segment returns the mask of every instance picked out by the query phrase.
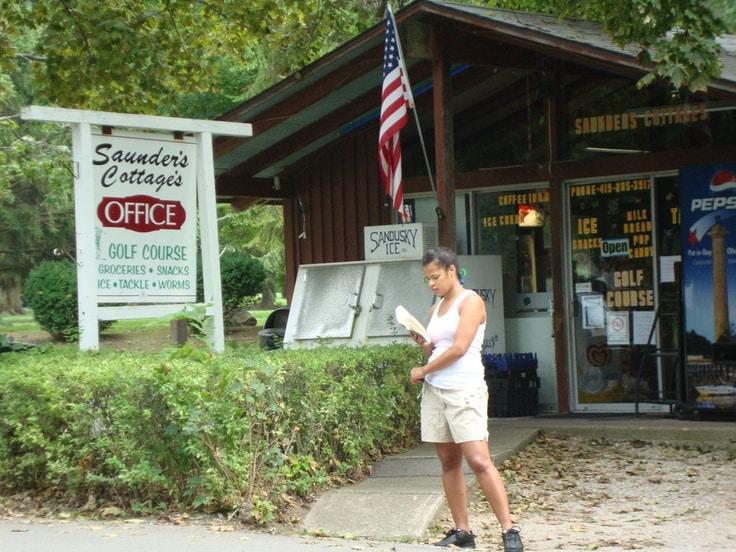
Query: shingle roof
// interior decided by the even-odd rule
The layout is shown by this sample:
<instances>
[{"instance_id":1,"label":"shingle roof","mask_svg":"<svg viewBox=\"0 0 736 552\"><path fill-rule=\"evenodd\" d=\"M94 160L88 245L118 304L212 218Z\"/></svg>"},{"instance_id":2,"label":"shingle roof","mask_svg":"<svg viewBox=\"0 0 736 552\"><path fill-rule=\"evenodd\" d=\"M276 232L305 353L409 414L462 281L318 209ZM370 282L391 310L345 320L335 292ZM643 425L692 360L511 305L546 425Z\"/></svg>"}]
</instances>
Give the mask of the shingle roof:
<instances>
[{"instance_id":1,"label":"shingle roof","mask_svg":"<svg viewBox=\"0 0 736 552\"><path fill-rule=\"evenodd\" d=\"M481 18L486 19L533 33L553 37L557 40L594 48L635 61L640 48L630 45L623 48L615 44L599 23L575 19L561 19L550 15L468 5L438 0L427 0L428 4L433 4ZM719 81L730 81L732 91L736 89L736 35L725 35L716 39L722 50L720 56L722 71Z\"/></svg>"}]
</instances>

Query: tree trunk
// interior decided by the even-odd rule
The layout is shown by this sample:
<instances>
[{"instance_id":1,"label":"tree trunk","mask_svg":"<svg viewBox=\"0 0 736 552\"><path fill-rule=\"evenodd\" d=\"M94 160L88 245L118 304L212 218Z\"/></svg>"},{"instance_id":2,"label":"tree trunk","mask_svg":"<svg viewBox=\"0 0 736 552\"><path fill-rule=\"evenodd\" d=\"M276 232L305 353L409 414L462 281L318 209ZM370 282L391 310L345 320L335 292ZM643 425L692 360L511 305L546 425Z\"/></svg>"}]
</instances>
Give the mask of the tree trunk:
<instances>
[{"instance_id":1,"label":"tree trunk","mask_svg":"<svg viewBox=\"0 0 736 552\"><path fill-rule=\"evenodd\" d=\"M7 312L15 314L19 314L23 313L23 307L21 299L21 293L22 289L20 276L16 275L5 275L0 280L0 312Z\"/></svg>"},{"instance_id":2,"label":"tree trunk","mask_svg":"<svg viewBox=\"0 0 736 552\"><path fill-rule=\"evenodd\" d=\"M264 283L262 290L262 296L260 306L261 309L272 309L274 306L274 301L275 297L273 288L270 283Z\"/></svg>"}]
</instances>

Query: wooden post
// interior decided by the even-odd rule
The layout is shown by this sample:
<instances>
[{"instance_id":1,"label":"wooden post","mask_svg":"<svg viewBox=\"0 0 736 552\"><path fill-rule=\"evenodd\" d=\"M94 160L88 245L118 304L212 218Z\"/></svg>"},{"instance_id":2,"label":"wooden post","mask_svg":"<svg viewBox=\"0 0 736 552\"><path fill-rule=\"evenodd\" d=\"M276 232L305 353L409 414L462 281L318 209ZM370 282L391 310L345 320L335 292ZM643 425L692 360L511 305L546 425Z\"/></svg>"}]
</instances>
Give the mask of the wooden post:
<instances>
[{"instance_id":1,"label":"wooden post","mask_svg":"<svg viewBox=\"0 0 736 552\"><path fill-rule=\"evenodd\" d=\"M201 132L196 135L198 156L197 169L198 173L197 182L198 199L200 218L200 242L202 258L204 297L204 303L212 306L207 319L209 340L214 351L221 353L224 349L224 323L222 307L221 276L219 258L219 243L217 227L217 218L215 194L215 185L212 136L211 132Z\"/></svg>"},{"instance_id":2,"label":"wooden post","mask_svg":"<svg viewBox=\"0 0 736 552\"><path fill-rule=\"evenodd\" d=\"M435 131L435 160L437 195L437 199L439 207L438 218L439 241L441 245L455 249L456 245L455 216L455 175L453 115L450 105L451 91L450 62L446 46L447 41L443 40L442 34L435 29L432 41L433 58L432 63L434 115Z\"/></svg>"},{"instance_id":3,"label":"wooden post","mask_svg":"<svg viewBox=\"0 0 736 552\"><path fill-rule=\"evenodd\" d=\"M77 284L78 300L79 346L82 351L99 350L99 337L96 268L95 234L94 219L89 215L95 212L93 188L92 140L91 125L86 122L72 124L72 133L74 164L74 197L76 240Z\"/></svg>"},{"instance_id":4,"label":"wooden post","mask_svg":"<svg viewBox=\"0 0 736 552\"><path fill-rule=\"evenodd\" d=\"M197 184L206 309L213 327L210 334L213 349L218 352L224 350L224 329L219 260L212 135L247 137L252 136L252 126L247 123L239 123L68 109L42 106L26 106L21 109L21 120L51 121L72 124L75 171L75 219L77 244L76 259L77 265L80 338L80 350L97 350L99 345L98 320L113 320L157 317L179 312L186 308L186 304L127 305L107 307L98 305L96 271L97 259L94 216L94 179L92 157L92 138L91 125L109 129L114 127L153 130L171 132L180 137L187 133L195 133L197 146Z\"/></svg>"},{"instance_id":5,"label":"wooden post","mask_svg":"<svg viewBox=\"0 0 736 552\"><path fill-rule=\"evenodd\" d=\"M188 338L189 333L188 322L186 319L172 319L170 322L170 333L172 342L178 346L181 346L185 344Z\"/></svg>"},{"instance_id":6,"label":"wooden post","mask_svg":"<svg viewBox=\"0 0 736 552\"><path fill-rule=\"evenodd\" d=\"M564 271L563 232L561 224L552 224L550 250L552 279L553 315L553 335L555 346L555 359L558 409L559 413L568 413L570 409L570 381L567 370L568 365L566 339L566 311L564 301ZM550 188L549 217L551 221L563 221L564 202L562 181L554 173L554 164L559 158L559 145L560 97L561 91L559 84L561 77L559 67L555 66L550 71L545 73L547 96L545 103L545 114L547 134L547 169Z\"/></svg>"}]
</instances>

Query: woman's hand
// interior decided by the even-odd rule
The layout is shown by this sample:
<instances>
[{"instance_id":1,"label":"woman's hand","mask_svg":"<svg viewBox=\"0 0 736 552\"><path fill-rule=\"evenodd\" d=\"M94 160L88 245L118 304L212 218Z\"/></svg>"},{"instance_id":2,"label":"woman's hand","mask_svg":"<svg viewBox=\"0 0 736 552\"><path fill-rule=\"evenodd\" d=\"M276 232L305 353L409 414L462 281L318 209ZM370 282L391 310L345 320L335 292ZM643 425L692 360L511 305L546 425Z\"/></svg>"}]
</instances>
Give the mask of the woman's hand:
<instances>
[{"instance_id":1,"label":"woman's hand","mask_svg":"<svg viewBox=\"0 0 736 552\"><path fill-rule=\"evenodd\" d=\"M413 367L410 372L410 380L412 384L421 383L424 379L425 374L424 373L423 367Z\"/></svg>"},{"instance_id":2,"label":"woman's hand","mask_svg":"<svg viewBox=\"0 0 736 552\"><path fill-rule=\"evenodd\" d=\"M431 353L434 347L432 343L427 341L420 335L415 332L411 331L410 330L409 334L413 341L418 345L424 350L425 355L429 356Z\"/></svg>"}]
</instances>

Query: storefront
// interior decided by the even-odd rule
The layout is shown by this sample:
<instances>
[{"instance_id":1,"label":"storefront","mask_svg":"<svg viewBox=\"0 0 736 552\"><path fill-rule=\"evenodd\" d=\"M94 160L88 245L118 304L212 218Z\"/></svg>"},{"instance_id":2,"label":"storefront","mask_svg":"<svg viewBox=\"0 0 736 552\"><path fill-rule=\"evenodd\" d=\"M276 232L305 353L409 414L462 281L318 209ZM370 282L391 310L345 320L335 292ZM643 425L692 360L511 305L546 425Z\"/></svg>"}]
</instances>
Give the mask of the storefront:
<instances>
[{"instance_id":1,"label":"storefront","mask_svg":"<svg viewBox=\"0 0 736 552\"><path fill-rule=\"evenodd\" d=\"M617 48L593 23L560 21L553 17L421 0L398 13L423 136L435 173L436 192L428 178L417 129L409 125L402 132L406 201L413 220L437 229L438 240L465 255L501 255L502 260L506 350L538 354L542 412L594 411L611 412L632 411L638 396L643 410L665 409L655 401L676 386L674 359L643 354L652 349L683 350L681 319L662 317L652 333L656 310L664 303L682 305L680 274L682 255L680 193L682 168L736 163L736 39L723 43L723 78L703 93L674 93L660 85L639 89L636 82L647 71L637 63L634 51ZM216 162L221 170L217 188L221 198L243 206L254 199L284 205L287 251L287 282L292 290L299 265L362 260L364 227L396 222L380 188L376 167L377 116L383 27L379 25L226 115L227 119L254 122L254 139L244 144L226 140L216 145Z\"/></svg>"}]
</instances>

